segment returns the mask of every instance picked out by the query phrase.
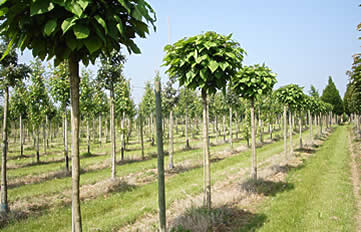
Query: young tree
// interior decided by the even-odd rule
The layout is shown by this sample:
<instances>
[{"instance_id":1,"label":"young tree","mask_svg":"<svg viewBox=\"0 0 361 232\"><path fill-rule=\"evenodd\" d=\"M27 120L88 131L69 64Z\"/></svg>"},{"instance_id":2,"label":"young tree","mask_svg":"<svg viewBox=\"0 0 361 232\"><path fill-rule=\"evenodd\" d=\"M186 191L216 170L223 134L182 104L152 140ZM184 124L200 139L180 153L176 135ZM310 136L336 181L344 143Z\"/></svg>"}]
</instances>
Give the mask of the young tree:
<instances>
[{"instance_id":1,"label":"young tree","mask_svg":"<svg viewBox=\"0 0 361 232\"><path fill-rule=\"evenodd\" d=\"M314 87L316 86L311 85L309 92L309 95L315 98L320 98L319 93L319 91Z\"/></svg>"},{"instance_id":2,"label":"young tree","mask_svg":"<svg viewBox=\"0 0 361 232\"><path fill-rule=\"evenodd\" d=\"M38 164L40 161L39 140L40 126L43 122L44 124L48 103L49 105L49 98L46 91L44 77L45 73L45 69L42 65L39 59L36 59L31 65L32 71L30 75L31 84L29 87L29 92L27 100L27 104L29 117L32 127L36 134L36 158Z\"/></svg>"},{"instance_id":3,"label":"young tree","mask_svg":"<svg viewBox=\"0 0 361 232\"><path fill-rule=\"evenodd\" d=\"M154 146L154 140L153 121L153 115L155 111L155 98L153 92L153 87L151 83L150 82L146 82L145 87L145 91L141 102L139 107L141 112L142 112L142 115L147 116L149 116L149 133L151 141L151 145Z\"/></svg>"},{"instance_id":4,"label":"young tree","mask_svg":"<svg viewBox=\"0 0 361 232\"><path fill-rule=\"evenodd\" d=\"M23 51L26 47L32 50L33 55L42 59L55 57L54 62L56 66L64 60L69 61L71 98L72 142L73 146L72 153L73 204L72 231L82 231L79 192L80 167L79 158L79 119L80 115L79 108L79 62L82 61L86 66L90 60L93 64L100 54L109 54L114 49L119 51L121 44L125 45L129 52L141 53L139 49L134 42L135 36L145 37L148 32L148 23L154 26L155 14L150 5L145 0L137 1L125 0L121 1L71 0L62 1L54 0L35 0L30 2L16 1L3 1L0 7L2 25L0 27L1 34L10 39L9 48L14 46L19 47Z\"/></svg>"},{"instance_id":5,"label":"young tree","mask_svg":"<svg viewBox=\"0 0 361 232\"><path fill-rule=\"evenodd\" d=\"M111 154L112 160L112 169L111 176L114 180L116 176L116 144L115 121L115 103L114 94L115 84L119 82L123 81L123 73L122 75L123 68L123 64L125 60L124 56L119 52L113 51L110 57L103 56L101 60L101 66L98 71L97 80L98 83L103 83L104 88L110 91L110 123L111 121L110 129L112 148Z\"/></svg>"},{"instance_id":6,"label":"young tree","mask_svg":"<svg viewBox=\"0 0 361 232\"><path fill-rule=\"evenodd\" d=\"M8 137L8 118L9 88L15 86L17 82L27 77L28 73L30 72L30 68L27 66L22 64L18 64L18 59L15 50L11 49L7 49L8 44L2 43L0 45L0 56L4 56L0 61L0 89L4 94L3 118L2 135L2 141L1 172L0 209L0 214L7 214L9 211L7 196L7 165ZM8 54L5 58L4 54Z\"/></svg>"},{"instance_id":7,"label":"young tree","mask_svg":"<svg viewBox=\"0 0 361 232\"><path fill-rule=\"evenodd\" d=\"M165 46L166 55L164 59L164 65L169 66L167 72L171 78L176 77L179 81L180 86L184 85L188 88L193 89L199 88L201 92L203 107L203 147L204 181L204 204L209 210L211 207L211 183L209 146L208 123L208 109L207 96L214 93L219 89L225 89L227 83L237 72L241 67L241 63L243 59L244 50L238 46L240 45L231 39L231 35L227 36L223 36L213 32L206 32L206 33L188 38L182 39L172 45Z\"/></svg>"},{"instance_id":8,"label":"young tree","mask_svg":"<svg viewBox=\"0 0 361 232\"><path fill-rule=\"evenodd\" d=\"M174 78L173 80L169 80L166 84L166 85L162 92L163 94L162 100L163 106L163 110L165 109L168 111L169 115L169 169L173 169L174 165L173 158L174 151L173 136L173 126L174 122L173 117L173 110L178 102L179 99L178 92L173 86L174 82Z\"/></svg>"},{"instance_id":9,"label":"young tree","mask_svg":"<svg viewBox=\"0 0 361 232\"><path fill-rule=\"evenodd\" d=\"M53 68L49 78L50 94L56 103L60 104L60 109L62 110L63 124L63 136L64 152L64 156L66 172L69 172L69 167L68 144L68 137L67 135L68 129L67 123L68 125L67 114L67 108L70 102L70 95L69 68L68 63L62 62L57 66Z\"/></svg>"},{"instance_id":10,"label":"young tree","mask_svg":"<svg viewBox=\"0 0 361 232\"><path fill-rule=\"evenodd\" d=\"M295 84L289 84L276 90L276 95L278 99L284 106L288 107L289 113L289 127L290 147L290 155L294 154L293 153L293 148L292 135L293 131L292 120L292 112L296 110L298 105L302 102L304 94L302 90L302 88ZM285 149L286 158L288 159L287 151ZM286 121L286 116L285 118L284 116L284 121ZM285 116L285 112L284 115Z\"/></svg>"},{"instance_id":11,"label":"young tree","mask_svg":"<svg viewBox=\"0 0 361 232\"><path fill-rule=\"evenodd\" d=\"M321 100L327 103L330 103L333 107L332 113L336 114L334 115L339 115L343 114L344 110L343 102L338 90L335 85L333 81L331 76L329 76L328 84L323 91L321 98Z\"/></svg>"},{"instance_id":12,"label":"young tree","mask_svg":"<svg viewBox=\"0 0 361 232\"><path fill-rule=\"evenodd\" d=\"M93 98L95 94L95 90L94 87L93 82L91 79L91 72L83 68L81 77L82 76L80 84L80 111L85 118L86 119L87 141L87 153L90 154L90 136L89 127L90 119L94 114L95 103Z\"/></svg>"},{"instance_id":13,"label":"young tree","mask_svg":"<svg viewBox=\"0 0 361 232\"><path fill-rule=\"evenodd\" d=\"M232 88L234 92L244 98L249 99L251 106L251 129L252 151L252 161L251 176L253 179L257 179L257 161L256 152L255 129L255 111L254 113L255 105L255 100L257 96L264 95L272 92L272 89L276 82L276 74L272 73L271 69L264 65L246 66L242 68L238 74L232 79L233 84Z\"/></svg>"}]
</instances>

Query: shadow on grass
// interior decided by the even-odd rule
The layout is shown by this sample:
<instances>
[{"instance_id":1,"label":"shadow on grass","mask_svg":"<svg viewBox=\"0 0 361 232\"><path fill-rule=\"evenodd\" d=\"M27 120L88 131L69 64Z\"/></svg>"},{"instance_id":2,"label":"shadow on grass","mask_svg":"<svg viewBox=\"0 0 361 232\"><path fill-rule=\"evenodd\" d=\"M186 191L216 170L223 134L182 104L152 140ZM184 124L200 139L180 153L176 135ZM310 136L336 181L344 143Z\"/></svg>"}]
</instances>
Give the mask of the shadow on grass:
<instances>
[{"instance_id":1,"label":"shadow on grass","mask_svg":"<svg viewBox=\"0 0 361 232\"><path fill-rule=\"evenodd\" d=\"M294 150L297 152L312 154L316 152L316 150L311 147L304 147L302 148L298 148Z\"/></svg>"},{"instance_id":2,"label":"shadow on grass","mask_svg":"<svg viewBox=\"0 0 361 232\"><path fill-rule=\"evenodd\" d=\"M252 180L254 179L249 179L249 180L245 182L241 185L243 189L249 192L253 193L262 194L266 196L274 196L278 193L291 190L294 189L294 184L283 182L275 182L262 179Z\"/></svg>"},{"instance_id":3,"label":"shadow on grass","mask_svg":"<svg viewBox=\"0 0 361 232\"><path fill-rule=\"evenodd\" d=\"M272 168L276 170L276 172L287 173L294 170L295 171L299 170L305 167L305 164L303 163L296 166L287 164L285 165L279 166L281 165L276 165L272 167Z\"/></svg>"},{"instance_id":4,"label":"shadow on grass","mask_svg":"<svg viewBox=\"0 0 361 232\"><path fill-rule=\"evenodd\" d=\"M263 214L254 214L248 211L232 206L225 205L220 207L213 208L209 210L203 207L198 208L194 207L187 209L184 214L177 217L172 221L170 223L170 232L202 232L215 231L219 232L226 231L238 231L243 228L247 227L247 231L254 231L262 226L265 221L267 217Z\"/></svg>"}]
</instances>

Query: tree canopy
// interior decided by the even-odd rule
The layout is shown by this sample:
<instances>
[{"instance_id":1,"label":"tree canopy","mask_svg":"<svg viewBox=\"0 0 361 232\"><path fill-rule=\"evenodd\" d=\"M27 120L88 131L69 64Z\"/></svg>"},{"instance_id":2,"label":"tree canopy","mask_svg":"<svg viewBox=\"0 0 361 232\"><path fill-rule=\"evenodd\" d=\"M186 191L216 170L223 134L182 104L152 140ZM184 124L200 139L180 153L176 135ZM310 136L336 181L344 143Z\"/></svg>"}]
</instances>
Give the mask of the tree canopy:
<instances>
[{"instance_id":1,"label":"tree canopy","mask_svg":"<svg viewBox=\"0 0 361 232\"><path fill-rule=\"evenodd\" d=\"M324 102L331 104L333 107L333 108L332 112L339 115L343 113L344 111L343 102L338 90L337 89L333 81L331 76L329 76L328 83L328 84L323 91L321 98Z\"/></svg>"}]
</instances>

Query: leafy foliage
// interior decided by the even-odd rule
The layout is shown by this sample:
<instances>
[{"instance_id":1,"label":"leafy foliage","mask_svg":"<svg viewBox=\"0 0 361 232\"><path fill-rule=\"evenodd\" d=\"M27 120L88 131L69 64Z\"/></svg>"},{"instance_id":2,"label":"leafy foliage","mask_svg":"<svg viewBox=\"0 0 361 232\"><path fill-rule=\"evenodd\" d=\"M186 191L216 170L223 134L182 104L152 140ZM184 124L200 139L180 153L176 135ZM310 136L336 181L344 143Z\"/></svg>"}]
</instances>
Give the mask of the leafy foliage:
<instances>
[{"instance_id":1,"label":"leafy foliage","mask_svg":"<svg viewBox=\"0 0 361 232\"><path fill-rule=\"evenodd\" d=\"M299 109L303 103L304 101L304 96L305 96L302 90L302 88L295 84L290 84L276 90L276 95L279 100L282 104L286 105L292 109L293 110Z\"/></svg>"},{"instance_id":2,"label":"leafy foliage","mask_svg":"<svg viewBox=\"0 0 361 232\"><path fill-rule=\"evenodd\" d=\"M109 1L87 0L35 0L11 1L3 0L0 5L0 19L2 23L0 27L1 34L10 40L9 48L15 47L19 47L22 52L26 48L30 49L35 57L39 57L41 60L55 58L55 66L72 55L76 56L77 61L82 61L87 65L90 60L93 64L96 58L101 54L110 54L113 49L120 50L120 44L125 45L129 52L140 53L140 50L134 42L137 35L143 38L149 33L148 24L152 25L155 31L154 23L156 19L155 12L147 2L143 0L127 0Z\"/></svg>"},{"instance_id":3,"label":"leafy foliage","mask_svg":"<svg viewBox=\"0 0 361 232\"><path fill-rule=\"evenodd\" d=\"M82 72L82 78L80 84L80 108L82 115L88 118L94 115L95 103L93 97L95 93L94 85L92 80L91 79L91 74L89 70L83 69Z\"/></svg>"},{"instance_id":4,"label":"leafy foliage","mask_svg":"<svg viewBox=\"0 0 361 232\"><path fill-rule=\"evenodd\" d=\"M185 85L187 88L194 89L199 88L206 92L213 94L219 89L225 89L228 80L236 74L241 67L241 63L243 60L244 50L240 48L238 43L231 40L231 35L227 36L220 35L214 32L206 32L206 33L188 38L184 38L173 44L165 47L166 56L164 58L164 66L169 66L167 72L171 78L177 78L181 86Z\"/></svg>"},{"instance_id":5,"label":"leafy foliage","mask_svg":"<svg viewBox=\"0 0 361 232\"><path fill-rule=\"evenodd\" d=\"M232 89L234 92L247 99L254 99L258 96L266 94L272 91L272 89L276 82L276 74L272 73L271 69L264 65L244 66L232 81Z\"/></svg>"},{"instance_id":6,"label":"leafy foliage","mask_svg":"<svg viewBox=\"0 0 361 232\"><path fill-rule=\"evenodd\" d=\"M66 62L62 62L56 67L54 67L49 79L50 93L52 97L56 102L60 103L60 107L63 108L69 105L70 101L70 93L69 72L69 68L67 63Z\"/></svg>"},{"instance_id":7,"label":"leafy foliage","mask_svg":"<svg viewBox=\"0 0 361 232\"><path fill-rule=\"evenodd\" d=\"M330 75L328 82L328 84L323 91L321 98L324 102L329 103L333 106L333 113L340 115L344 112L343 102L340 96L339 92L336 87L333 81L332 82L332 78Z\"/></svg>"}]
</instances>

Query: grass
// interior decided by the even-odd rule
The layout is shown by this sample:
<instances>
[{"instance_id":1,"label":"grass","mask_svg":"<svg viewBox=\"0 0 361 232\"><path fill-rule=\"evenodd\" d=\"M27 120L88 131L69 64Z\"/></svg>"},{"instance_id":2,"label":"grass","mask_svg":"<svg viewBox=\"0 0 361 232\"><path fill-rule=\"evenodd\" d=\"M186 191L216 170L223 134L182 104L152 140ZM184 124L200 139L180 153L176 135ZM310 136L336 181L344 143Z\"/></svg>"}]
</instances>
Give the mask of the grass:
<instances>
[{"instance_id":1,"label":"grass","mask_svg":"<svg viewBox=\"0 0 361 232\"><path fill-rule=\"evenodd\" d=\"M134 221L138 218L149 212L155 213L157 210L157 186L156 181L148 184L137 186L133 188L129 188L124 191L117 191L100 196L93 200L82 202L82 211L84 231L112 231ZM13 222L2 231L69 231L71 227L71 209L68 205L54 209L44 210L40 216L34 216L18 222ZM168 207L176 200L183 199L189 195L194 196L202 191L202 168L195 168L170 177L166 179L167 202ZM237 155L212 163L212 182L224 180L231 174L239 171L239 168L250 166L250 151L241 153L243 155ZM258 161L260 162L276 154L282 152L283 146L282 141L275 143L266 145L258 149ZM155 169L155 159L142 162L123 165L117 170L124 172L139 172L144 171L144 165L149 165ZM103 171L86 173L82 177L83 181L87 179L87 175L95 175L88 180L94 181L94 179L102 179L107 178L99 173L102 172L109 176L110 170ZM70 184L70 179L65 179L67 183L59 183L53 179L47 188L58 188L63 189ZM184 151L183 157L193 157L193 159L201 159L201 150ZM181 162L182 158L182 154L175 154L176 162ZM217 150L224 150L228 145L217 146ZM27 191L33 191L34 185L30 186ZM38 188L40 194L46 187ZM298 143L296 135L293 143ZM24 192L24 188L20 193Z\"/></svg>"},{"instance_id":2,"label":"grass","mask_svg":"<svg viewBox=\"0 0 361 232\"><path fill-rule=\"evenodd\" d=\"M293 188L275 195L258 206L257 213L266 215L266 222L254 220L241 229L241 231L252 231L253 228L258 228L257 231L326 231L355 231L355 221L354 216L356 212L356 207L351 179L350 164L351 159L348 148L348 128L344 126L336 128L336 130L316 153L309 159L305 162L305 166L301 169L291 171L287 179L288 184L293 184Z\"/></svg>"}]
</instances>

